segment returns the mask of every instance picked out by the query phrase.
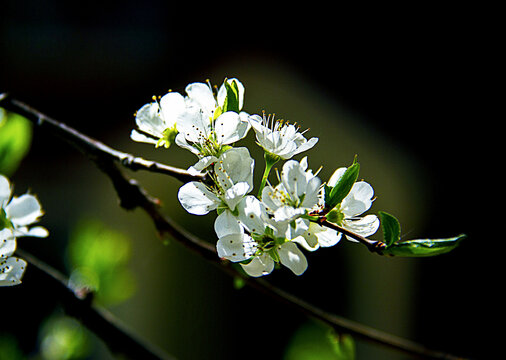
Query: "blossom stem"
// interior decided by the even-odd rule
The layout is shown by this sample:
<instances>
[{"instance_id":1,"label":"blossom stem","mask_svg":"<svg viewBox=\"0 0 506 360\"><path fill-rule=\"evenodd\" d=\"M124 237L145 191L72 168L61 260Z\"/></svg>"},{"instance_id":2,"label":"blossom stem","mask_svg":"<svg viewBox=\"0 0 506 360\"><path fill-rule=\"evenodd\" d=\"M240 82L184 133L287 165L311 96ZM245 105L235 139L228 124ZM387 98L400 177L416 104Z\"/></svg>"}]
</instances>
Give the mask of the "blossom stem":
<instances>
[{"instance_id":1,"label":"blossom stem","mask_svg":"<svg viewBox=\"0 0 506 360\"><path fill-rule=\"evenodd\" d=\"M382 250L386 249L386 244L380 241L370 240L343 227L328 221L325 216L321 216L315 220L310 218L309 220L318 223L318 224L332 229L337 231L358 241L367 247L371 252L375 252L382 255Z\"/></svg>"},{"instance_id":2,"label":"blossom stem","mask_svg":"<svg viewBox=\"0 0 506 360\"><path fill-rule=\"evenodd\" d=\"M267 152L264 153L265 163L266 163L264 172L258 192L258 196L260 199L262 194L263 188L264 188L271 170L275 163L276 163L280 160L279 156L273 155Z\"/></svg>"}]
</instances>

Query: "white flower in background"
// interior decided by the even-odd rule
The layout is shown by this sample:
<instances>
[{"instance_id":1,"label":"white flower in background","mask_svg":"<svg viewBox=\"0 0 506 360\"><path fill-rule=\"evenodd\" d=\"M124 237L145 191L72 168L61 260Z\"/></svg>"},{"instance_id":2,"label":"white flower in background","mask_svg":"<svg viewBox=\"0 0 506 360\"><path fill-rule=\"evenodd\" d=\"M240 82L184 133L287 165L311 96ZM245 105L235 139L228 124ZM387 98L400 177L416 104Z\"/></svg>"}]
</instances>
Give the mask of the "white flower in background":
<instances>
[{"instance_id":1,"label":"white flower in background","mask_svg":"<svg viewBox=\"0 0 506 360\"><path fill-rule=\"evenodd\" d=\"M247 148L231 148L223 153L219 158L213 157L207 157L198 162L195 166L198 170L212 166L213 171L210 175L214 181L213 185L209 186L201 182L190 182L184 185L179 189L178 198L182 206L190 213L196 215L204 215L215 209L234 211L237 205L247 193L251 191L253 187L253 177L254 161L251 157Z\"/></svg>"},{"instance_id":2,"label":"white flower in background","mask_svg":"<svg viewBox=\"0 0 506 360\"><path fill-rule=\"evenodd\" d=\"M259 145L267 152L273 155L278 156L282 159L286 160L291 158L295 155L310 149L318 142L318 138L314 137L308 140L303 136L304 132L298 133L299 128L294 125L282 121L274 120L274 116L266 117L264 113L263 116L255 115L251 115L248 119L256 134L256 138Z\"/></svg>"},{"instance_id":3,"label":"white flower in background","mask_svg":"<svg viewBox=\"0 0 506 360\"><path fill-rule=\"evenodd\" d=\"M44 228L39 226L29 228L28 226L36 222L43 214L41 207L37 199L33 195L25 194L19 197L14 197L11 199L12 192L9 180L0 174L0 286L5 286L16 285L20 283L26 267L26 262L22 259L12 256L17 248L16 238L23 236L46 237L49 232Z\"/></svg>"},{"instance_id":4,"label":"white flower in background","mask_svg":"<svg viewBox=\"0 0 506 360\"><path fill-rule=\"evenodd\" d=\"M185 115L178 120L177 129L179 133L176 137L175 141L177 145L190 151L200 158L207 156L218 156L226 149L226 145L232 144L245 137L249 131L250 125L247 119L249 114L241 111L243 105L244 87L237 79L227 79L215 95L210 85L202 83L195 83L187 85L186 110Z\"/></svg>"},{"instance_id":5,"label":"white flower in background","mask_svg":"<svg viewBox=\"0 0 506 360\"><path fill-rule=\"evenodd\" d=\"M332 217L332 221L341 226L351 231L364 237L368 237L376 232L380 224L378 217L371 214L361 217L360 215L370 209L373 201L374 191L371 185L364 181L356 181L348 194L338 206L329 213L328 218ZM332 187L336 185L347 168L343 167L336 170L328 181L328 185ZM355 242L357 241L347 236L348 240Z\"/></svg>"},{"instance_id":6,"label":"white flower in background","mask_svg":"<svg viewBox=\"0 0 506 360\"><path fill-rule=\"evenodd\" d=\"M45 228L38 226L29 228L29 226L38 221L43 214L41 206L38 200L35 196L29 194L25 194L19 197L13 197L11 200L11 188L8 179L0 174L0 230L7 229L11 231L13 237L29 236L38 237L44 237L48 236L48 232Z\"/></svg>"},{"instance_id":7,"label":"white flower in background","mask_svg":"<svg viewBox=\"0 0 506 360\"><path fill-rule=\"evenodd\" d=\"M155 97L153 98L154 102L146 104L137 111L135 120L138 129L131 130L131 139L135 141L155 144L156 147L162 146L169 147L174 140L177 133L176 125L179 118L185 115L186 111L186 106L184 97L180 94L176 92L169 92L157 101Z\"/></svg>"},{"instance_id":8,"label":"white flower in background","mask_svg":"<svg viewBox=\"0 0 506 360\"><path fill-rule=\"evenodd\" d=\"M295 219L289 219L285 222L278 222L270 219L264 204L254 196L246 196L238 205L239 214L238 218L250 235L241 239L248 244L242 246L250 249L250 253L254 250L256 251L249 262L240 264L246 273L251 276L257 277L269 274L274 269L275 263L279 263L290 269L295 275L301 275L307 268L307 260L296 244L286 237L288 233L289 222ZM226 248L229 244L223 240L220 245ZM230 243L234 245L240 241L236 236L237 241ZM252 243L253 239L257 244Z\"/></svg>"}]
</instances>

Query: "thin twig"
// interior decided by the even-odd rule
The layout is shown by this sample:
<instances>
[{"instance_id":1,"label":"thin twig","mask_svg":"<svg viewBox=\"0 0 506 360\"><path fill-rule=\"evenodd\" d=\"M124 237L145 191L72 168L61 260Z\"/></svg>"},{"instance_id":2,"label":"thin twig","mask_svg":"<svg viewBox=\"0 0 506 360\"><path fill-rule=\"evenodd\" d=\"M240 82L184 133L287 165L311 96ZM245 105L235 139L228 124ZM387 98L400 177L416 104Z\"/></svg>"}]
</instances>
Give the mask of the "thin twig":
<instances>
[{"instance_id":1,"label":"thin twig","mask_svg":"<svg viewBox=\"0 0 506 360\"><path fill-rule=\"evenodd\" d=\"M56 131L72 145L80 149L92 159L98 166L111 180L120 200L120 205L126 209L131 210L137 207L143 208L151 218L160 236L172 236L182 244L200 255L214 264L219 264L221 269L233 276L241 276L248 285L269 295L284 303L288 304L300 312L312 318L317 319L339 331L349 333L357 337L423 358L429 359L464 360L463 358L442 352L429 349L416 343L377 330L327 312L302 300L295 296L274 286L263 279L245 277L226 261L221 261L218 257L214 246L186 231L161 212L157 200L149 196L145 190L134 180L127 178L116 165L115 160L125 165L117 156L111 156L111 149L103 144L98 142L59 122L51 119L51 128ZM47 122L48 117L18 101L9 98L7 109L13 111L21 109L23 115L40 125L42 119ZM369 239L360 239L372 252L377 244L373 244ZM340 227L335 229L347 235L356 235ZM0 106L2 103L2 97L0 93ZM322 225L329 226L323 221Z\"/></svg>"},{"instance_id":2,"label":"thin twig","mask_svg":"<svg viewBox=\"0 0 506 360\"><path fill-rule=\"evenodd\" d=\"M78 320L91 331L101 338L111 351L113 353L123 358L135 360L141 359L164 360L174 360L175 358L162 352L161 350L148 343L132 333L113 315L105 309L92 304L91 298L91 294L84 297L77 296L73 289L68 286L68 280L64 275L32 255L18 248L15 252L26 260L31 268L41 274L45 282L45 285L49 292L54 295L56 299L60 301L66 313Z\"/></svg>"}]
</instances>

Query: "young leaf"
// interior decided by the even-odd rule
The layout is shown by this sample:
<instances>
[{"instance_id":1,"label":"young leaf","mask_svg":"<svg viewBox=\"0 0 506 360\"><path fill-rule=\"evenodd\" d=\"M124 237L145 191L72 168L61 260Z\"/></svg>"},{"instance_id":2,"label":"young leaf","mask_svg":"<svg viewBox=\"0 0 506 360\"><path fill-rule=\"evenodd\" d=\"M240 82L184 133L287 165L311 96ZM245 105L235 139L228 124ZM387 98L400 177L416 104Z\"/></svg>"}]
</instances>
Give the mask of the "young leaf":
<instances>
[{"instance_id":1,"label":"young leaf","mask_svg":"<svg viewBox=\"0 0 506 360\"><path fill-rule=\"evenodd\" d=\"M396 242L400 240L400 224L398 220L392 215L382 211L379 211L378 214L380 218L381 225L385 244L389 247Z\"/></svg>"},{"instance_id":2,"label":"young leaf","mask_svg":"<svg viewBox=\"0 0 506 360\"><path fill-rule=\"evenodd\" d=\"M340 203L349 193L354 184L358 178L360 167L359 163L354 162L345 172L334 187L332 189L328 198L329 202L326 198L326 208L332 209Z\"/></svg>"},{"instance_id":3,"label":"young leaf","mask_svg":"<svg viewBox=\"0 0 506 360\"><path fill-rule=\"evenodd\" d=\"M239 106L239 91L238 86L235 80L230 84L229 84L228 80L225 80L224 84L227 92L227 95L224 102L223 108L223 112L232 111L239 113L238 112L240 111Z\"/></svg>"},{"instance_id":4,"label":"young leaf","mask_svg":"<svg viewBox=\"0 0 506 360\"><path fill-rule=\"evenodd\" d=\"M456 237L443 239L423 239L411 240L395 243L390 246L381 252L385 255L389 255L407 257L423 257L434 256L450 252L451 250L455 249L466 236L463 234Z\"/></svg>"},{"instance_id":5,"label":"young leaf","mask_svg":"<svg viewBox=\"0 0 506 360\"><path fill-rule=\"evenodd\" d=\"M0 173L7 175L12 175L18 167L21 161L27 153L31 145L32 133L31 123L23 117L17 114L3 112L0 108Z\"/></svg>"}]
</instances>

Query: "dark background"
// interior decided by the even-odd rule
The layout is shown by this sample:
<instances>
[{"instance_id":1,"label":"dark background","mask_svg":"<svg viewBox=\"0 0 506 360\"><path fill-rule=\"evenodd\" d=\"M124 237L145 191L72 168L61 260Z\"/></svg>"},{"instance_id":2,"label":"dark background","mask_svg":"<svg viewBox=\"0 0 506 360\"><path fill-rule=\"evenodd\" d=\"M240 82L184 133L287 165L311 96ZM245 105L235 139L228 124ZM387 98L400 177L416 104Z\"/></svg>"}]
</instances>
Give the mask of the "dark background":
<instances>
[{"instance_id":1,"label":"dark background","mask_svg":"<svg viewBox=\"0 0 506 360\"><path fill-rule=\"evenodd\" d=\"M318 3L278 8L275 4L235 3L233 4L116 1L75 3L24 1L3 1L0 12L0 91L7 91L41 111L123 151L130 151L149 159L160 155L138 143L125 148L133 123L132 113L156 95L171 89L182 92L186 84L211 78L216 85L226 76L238 76L246 86L247 105L249 84L262 69L269 68L272 83L287 81L286 90L295 83L310 99L321 97L340 106L351 119L358 118L361 127L403 156L423 175L421 192L411 195L424 201L423 220L415 221L409 236L450 237L463 232L469 236L461 247L446 256L412 261L409 295L409 332L399 334L432 347L478 359L493 359L500 353L493 324L502 316L503 269L500 266L504 251L500 209L502 197L500 119L494 111L494 89L498 84L495 9L435 5L365 7L350 10L338 4L331 9ZM31 153L13 179L21 192L29 187L42 198L47 214L45 224L55 237L36 244L26 241L26 248L40 252L41 258L64 270L63 252L68 225L74 218L68 214L82 209L107 218L107 211L122 213L111 194L111 208L94 207L93 193L98 197L112 190L102 175L85 158L49 134L35 132ZM225 358L241 351L241 341L256 349L269 339L285 344L301 321L277 306L256 306L266 299L246 290L222 301L232 308L232 315L222 315L223 322L208 321L217 327L209 329L199 327L186 333L194 339L175 348L153 336L155 343L181 358L198 358L194 348L204 347L210 354L208 358ZM345 294L353 277L347 276L346 260L334 250L309 260L314 269L305 281L293 276L275 275L271 278L280 285L333 312L361 319L351 310L357 300ZM26 351L33 351L38 323L51 311L51 301L45 298L27 273L23 289L0 289L2 306L15 309L7 315L13 324L22 319L21 331L17 326L11 329ZM206 292L223 292L229 285L227 277L193 259L180 271L212 272L222 288L199 288L199 300L205 303ZM233 317L241 314L241 309L277 325L259 335L253 323L243 324ZM329 276L324 265L318 263L338 259L340 275L337 279ZM66 200L57 200L55 205L41 189L50 187L55 195L59 190ZM186 168L193 158L163 159L168 163ZM307 119L313 137L325 131L324 126ZM339 166L347 165L356 149L336 157ZM246 326L244 336L220 341ZM136 213L153 239L148 219ZM149 175L139 174L147 186L156 184ZM376 280L394 284L399 274ZM134 217L111 221L120 228ZM151 327L155 329L163 314L153 315ZM378 264L367 265L372 274L380 272ZM401 219L411 222L408 216L388 208ZM377 302L372 297L368 306L373 313ZM276 69L284 69L284 78L276 78ZM284 344L271 357L280 358ZM396 308L388 308L387 316L395 316ZM262 351L240 353L259 357ZM404 200L416 208L419 205L408 197ZM335 297L327 295L335 290L344 294ZM79 195L88 196L86 200L74 200ZM374 174L365 172L373 184ZM227 75L227 66L237 72ZM202 332L211 341L200 340ZM391 176L403 177L402 171ZM305 120L290 117L303 124ZM100 190L89 192L96 185ZM378 324L388 330L388 324Z\"/></svg>"}]
</instances>

